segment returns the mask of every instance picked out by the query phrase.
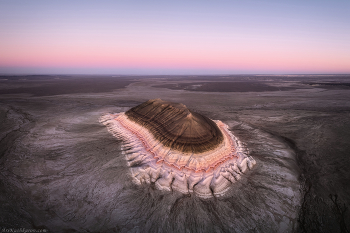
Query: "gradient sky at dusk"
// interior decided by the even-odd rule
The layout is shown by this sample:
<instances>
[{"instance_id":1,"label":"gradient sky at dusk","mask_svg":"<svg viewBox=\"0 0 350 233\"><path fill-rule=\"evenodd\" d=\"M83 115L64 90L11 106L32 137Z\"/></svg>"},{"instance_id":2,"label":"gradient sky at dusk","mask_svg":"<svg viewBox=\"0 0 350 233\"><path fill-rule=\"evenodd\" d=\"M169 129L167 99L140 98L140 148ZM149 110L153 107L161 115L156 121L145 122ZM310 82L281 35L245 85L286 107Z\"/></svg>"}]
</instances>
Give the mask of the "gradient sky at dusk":
<instances>
[{"instance_id":1,"label":"gradient sky at dusk","mask_svg":"<svg viewBox=\"0 0 350 233\"><path fill-rule=\"evenodd\" d=\"M259 74L327 73L350 73L350 0L308 1L303 0L283 1L272 0L260 1L247 0L189 1L168 0L156 1L78 1L0 0L0 74L58 74L230 74L254 73Z\"/></svg>"}]
</instances>

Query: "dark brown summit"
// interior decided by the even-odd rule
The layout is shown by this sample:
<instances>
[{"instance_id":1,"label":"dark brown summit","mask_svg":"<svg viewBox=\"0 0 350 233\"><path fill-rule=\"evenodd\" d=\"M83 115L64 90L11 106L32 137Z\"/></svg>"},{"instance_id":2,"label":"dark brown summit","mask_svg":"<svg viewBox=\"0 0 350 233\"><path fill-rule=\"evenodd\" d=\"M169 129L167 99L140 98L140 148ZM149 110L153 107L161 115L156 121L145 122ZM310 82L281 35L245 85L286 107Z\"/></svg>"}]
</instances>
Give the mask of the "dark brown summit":
<instances>
[{"instance_id":1,"label":"dark brown summit","mask_svg":"<svg viewBox=\"0 0 350 233\"><path fill-rule=\"evenodd\" d=\"M164 101L160 99L152 99L141 104L127 111L126 114L129 119L141 125L149 130L154 136L158 140L165 146L178 151L189 153L199 153L211 150L218 146L223 140L223 136L220 130L215 123L207 117L191 111L183 104Z\"/></svg>"}]
</instances>

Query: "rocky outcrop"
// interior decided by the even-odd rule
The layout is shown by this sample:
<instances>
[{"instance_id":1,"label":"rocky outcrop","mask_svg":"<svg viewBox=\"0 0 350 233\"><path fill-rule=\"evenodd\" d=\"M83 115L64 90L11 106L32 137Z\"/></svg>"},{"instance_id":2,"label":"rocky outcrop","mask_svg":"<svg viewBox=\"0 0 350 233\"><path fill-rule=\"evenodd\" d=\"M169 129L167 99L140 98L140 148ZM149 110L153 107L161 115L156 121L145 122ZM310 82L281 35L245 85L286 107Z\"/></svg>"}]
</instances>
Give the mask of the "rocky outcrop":
<instances>
[{"instance_id":1,"label":"rocky outcrop","mask_svg":"<svg viewBox=\"0 0 350 233\"><path fill-rule=\"evenodd\" d=\"M166 102L159 99L148 101L131 109L125 113L107 114L100 118L100 122L105 125L113 135L124 140L124 153L130 167L132 177L135 183L155 183L156 187L163 190L177 190L184 193L192 192L201 197L211 197L215 195L223 195L230 187L247 169L251 169L256 163L252 157L246 155L236 137L228 130L228 126L220 121L213 121L197 113L192 112L183 105Z\"/></svg>"},{"instance_id":2,"label":"rocky outcrop","mask_svg":"<svg viewBox=\"0 0 350 233\"><path fill-rule=\"evenodd\" d=\"M188 153L199 153L211 150L217 147L223 140L223 135L215 123L208 118L197 113L190 111L184 104L163 101L159 99L154 99L132 108L125 113L128 119L135 122L143 127L147 128L152 135L161 143L165 146L178 151Z\"/></svg>"}]
</instances>

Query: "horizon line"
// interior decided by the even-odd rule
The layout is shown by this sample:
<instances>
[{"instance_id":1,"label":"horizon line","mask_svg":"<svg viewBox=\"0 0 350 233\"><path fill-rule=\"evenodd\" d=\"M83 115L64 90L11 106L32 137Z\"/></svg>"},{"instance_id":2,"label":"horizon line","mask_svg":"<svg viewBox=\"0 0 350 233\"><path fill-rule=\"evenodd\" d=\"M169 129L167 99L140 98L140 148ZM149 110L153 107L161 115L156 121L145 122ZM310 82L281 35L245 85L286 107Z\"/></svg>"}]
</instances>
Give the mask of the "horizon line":
<instances>
[{"instance_id":1,"label":"horizon line","mask_svg":"<svg viewBox=\"0 0 350 233\"><path fill-rule=\"evenodd\" d=\"M0 74L0 76L113 76L166 76L234 76L245 75L260 76L264 75L275 76L293 76L314 75L332 75L337 76L346 75L350 75L350 73L282 73L278 74L272 73L239 73L235 74L231 73L205 74L206 73L190 74L185 74L187 73L179 74L99 74L97 73L93 74L83 73L79 74L75 73L71 74L67 73L60 73L62 74L54 73L29 73L25 74L7 73L2 73L4 74Z\"/></svg>"}]
</instances>

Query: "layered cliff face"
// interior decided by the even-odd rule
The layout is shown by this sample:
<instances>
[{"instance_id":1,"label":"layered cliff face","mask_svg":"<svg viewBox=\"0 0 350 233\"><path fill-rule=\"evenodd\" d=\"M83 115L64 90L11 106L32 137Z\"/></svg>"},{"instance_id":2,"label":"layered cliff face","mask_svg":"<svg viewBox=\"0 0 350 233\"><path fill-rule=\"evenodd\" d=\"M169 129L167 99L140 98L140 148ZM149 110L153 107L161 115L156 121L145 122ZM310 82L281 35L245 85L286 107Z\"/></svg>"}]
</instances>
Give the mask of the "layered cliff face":
<instances>
[{"instance_id":1,"label":"layered cliff face","mask_svg":"<svg viewBox=\"0 0 350 233\"><path fill-rule=\"evenodd\" d=\"M148 129L151 134L161 143L165 146L178 151L188 153L199 153L211 150L218 146L223 140L223 135L222 133L214 122L208 118L197 113L191 111L182 104L163 101L160 99L154 99L132 108L125 113L127 118Z\"/></svg>"},{"instance_id":2,"label":"layered cliff face","mask_svg":"<svg viewBox=\"0 0 350 233\"><path fill-rule=\"evenodd\" d=\"M133 179L135 183L155 183L156 187L163 190L177 190L184 193L194 192L198 196L205 198L224 194L230 187L247 169L251 169L256 163L254 159L246 154L236 137L228 130L228 126L220 121L213 121L206 117L191 111L185 105L154 99L130 109L126 113L106 114L100 118L100 122L104 124L113 135L124 140L125 154Z\"/></svg>"}]
</instances>

